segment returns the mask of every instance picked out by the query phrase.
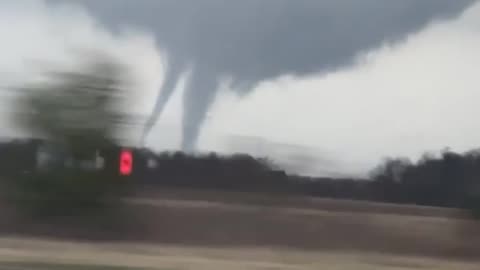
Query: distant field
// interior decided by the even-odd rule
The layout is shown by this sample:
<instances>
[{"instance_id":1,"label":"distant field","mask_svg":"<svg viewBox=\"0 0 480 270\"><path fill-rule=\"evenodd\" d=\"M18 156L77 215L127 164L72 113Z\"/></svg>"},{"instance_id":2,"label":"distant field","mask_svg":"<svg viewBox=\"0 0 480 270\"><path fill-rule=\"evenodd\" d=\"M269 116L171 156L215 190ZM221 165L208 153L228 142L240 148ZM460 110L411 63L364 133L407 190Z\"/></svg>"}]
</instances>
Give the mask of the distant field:
<instances>
[{"instance_id":1,"label":"distant field","mask_svg":"<svg viewBox=\"0 0 480 270\"><path fill-rule=\"evenodd\" d=\"M145 188L137 192L137 196L141 198L162 199L211 202L260 206L269 206L308 209L315 209L329 211L356 212L380 213L406 215L425 216L432 216L458 218L463 218L469 214L464 211L456 209L436 207L382 203L363 201L346 200L301 196L282 194L264 194L245 192L231 192L211 190L176 188L159 188L151 189Z\"/></svg>"},{"instance_id":2,"label":"distant field","mask_svg":"<svg viewBox=\"0 0 480 270\"><path fill-rule=\"evenodd\" d=\"M285 196L171 189L141 191L136 196L127 200L127 226L96 226L87 228L76 223L65 226L12 222L8 219L0 219L0 231L6 236L18 235L26 237L40 236L58 239L70 239L107 242L115 241L159 245L187 246L196 252L202 250L226 248L244 252L250 250L296 250L311 254L368 254L380 253L398 257L424 257L454 260L476 260L480 258L480 223L467 218L463 211L451 209L373 203L354 201Z\"/></svg>"},{"instance_id":3,"label":"distant field","mask_svg":"<svg viewBox=\"0 0 480 270\"><path fill-rule=\"evenodd\" d=\"M431 209L437 213L426 213L428 208L415 209L409 206L403 209L390 206L372 204L371 210L365 205L356 206L354 202L338 201L340 210L335 210L335 200L325 200L328 207L323 208L319 199L317 207L293 207L236 203L228 203L215 201L160 199L138 199L131 201L136 207L142 208L142 213L155 218L144 227L146 231L150 231L149 238L143 240L167 243L179 243L189 245L280 247L293 247L307 250L366 251L396 254L417 255L440 257L457 257L480 258L480 223L470 220L450 209ZM388 206L398 211L385 212ZM407 212L412 210L416 213L408 215ZM356 207L361 207L362 211L355 211Z\"/></svg>"}]
</instances>

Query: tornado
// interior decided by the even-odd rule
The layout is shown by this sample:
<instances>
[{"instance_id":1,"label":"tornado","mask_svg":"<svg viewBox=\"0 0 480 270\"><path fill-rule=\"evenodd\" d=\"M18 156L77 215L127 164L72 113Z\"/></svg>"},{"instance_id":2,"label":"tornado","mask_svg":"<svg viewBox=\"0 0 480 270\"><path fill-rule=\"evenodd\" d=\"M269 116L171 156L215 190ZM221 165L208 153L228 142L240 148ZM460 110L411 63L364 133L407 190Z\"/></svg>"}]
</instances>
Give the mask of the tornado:
<instances>
[{"instance_id":1,"label":"tornado","mask_svg":"<svg viewBox=\"0 0 480 270\"><path fill-rule=\"evenodd\" d=\"M88 8L108 27L115 29L124 25L131 25L152 31L159 45L171 61L167 70L165 82L161 89L153 111L145 126L143 141L147 136L173 93L179 77L191 65L194 69L185 89L183 98L182 149L191 152L195 147L207 114L219 90L218 81L227 78L234 82L232 89L240 96L244 96L254 90L259 83L287 75L302 76L322 76L328 73L348 68L356 63L358 57L364 53L386 45L394 45L405 41L408 36L436 22L458 16L475 2L474 0L408 0L396 1L374 0L254 0L231 1L221 0L171 0L143 1L121 0L49 0L57 2L74 2ZM184 59L189 66L182 65L177 59Z\"/></svg>"},{"instance_id":2,"label":"tornado","mask_svg":"<svg viewBox=\"0 0 480 270\"><path fill-rule=\"evenodd\" d=\"M193 69L184 92L183 99L184 113L182 122L182 135L181 150L187 153L194 153L195 151L201 128L206 118L210 105L213 101L217 92L219 82L215 74L211 74L207 69L203 69L198 66Z\"/></svg>"},{"instance_id":3,"label":"tornado","mask_svg":"<svg viewBox=\"0 0 480 270\"><path fill-rule=\"evenodd\" d=\"M172 60L167 63L166 70L164 81L161 88L155 103L153 109L146 122L141 136L141 145L145 146L147 138L153 127L162 113L165 107L172 95L177 85L181 75L184 68L180 61Z\"/></svg>"}]
</instances>

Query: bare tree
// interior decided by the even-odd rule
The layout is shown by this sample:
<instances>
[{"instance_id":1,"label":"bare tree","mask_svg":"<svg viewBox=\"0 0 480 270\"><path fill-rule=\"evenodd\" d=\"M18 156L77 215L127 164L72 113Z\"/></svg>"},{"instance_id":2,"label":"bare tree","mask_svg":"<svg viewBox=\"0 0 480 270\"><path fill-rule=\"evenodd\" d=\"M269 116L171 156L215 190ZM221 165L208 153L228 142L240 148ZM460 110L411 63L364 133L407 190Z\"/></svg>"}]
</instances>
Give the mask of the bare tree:
<instances>
[{"instance_id":1,"label":"bare tree","mask_svg":"<svg viewBox=\"0 0 480 270\"><path fill-rule=\"evenodd\" d=\"M111 202L113 191L118 190L118 181L112 181L107 173L84 170L85 160L92 160L96 157L98 149L117 145L120 128L128 116L120 108L128 90L128 70L114 59L102 54L82 54L76 69L46 72L39 81L24 85L17 100L14 123L26 132L46 140L52 145L56 153L60 153L61 166L45 172L13 179L17 201L26 202L28 207L34 207L35 213L45 213L38 210L56 214L71 213L73 210L96 209L106 201ZM65 167L66 163L75 165Z\"/></svg>"}]
</instances>

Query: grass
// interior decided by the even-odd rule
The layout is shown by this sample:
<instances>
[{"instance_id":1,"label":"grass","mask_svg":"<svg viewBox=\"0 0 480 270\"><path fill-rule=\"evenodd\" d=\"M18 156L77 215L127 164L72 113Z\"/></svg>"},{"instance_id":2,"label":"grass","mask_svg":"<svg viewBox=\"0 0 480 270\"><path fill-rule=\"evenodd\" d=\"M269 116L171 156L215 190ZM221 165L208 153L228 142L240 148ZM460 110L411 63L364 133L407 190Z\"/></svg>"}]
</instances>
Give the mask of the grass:
<instances>
[{"instance_id":1,"label":"grass","mask_svg":"<svg viewBox=\"0 0 480 270\"><path fill-rule=\"evenodd\" d=\"M48 263L44 262L20 262L0 262L0 270L139 270L145 268L138 268L117 266L101 265L77 264Z\"/></svg>"},{"instance_id":2,"label":"grass","mask_svg":"<svg viewBox=\"0 0 480 270\"><path fill-rule=\"evenodd\" d=\"M141 245L128 243L100 244L65 242L37 239L15 238L0 238L0 270L137 270L143 269L156 270L271 270L371 270L449 270L454 269L471 270L478 269L478 265L474 262L450 261L452 260L361 252L316 252L291 249L243 248L234 247L221 249L208 247L192 247L165 245Z\"/></svg>"}]
</instances>

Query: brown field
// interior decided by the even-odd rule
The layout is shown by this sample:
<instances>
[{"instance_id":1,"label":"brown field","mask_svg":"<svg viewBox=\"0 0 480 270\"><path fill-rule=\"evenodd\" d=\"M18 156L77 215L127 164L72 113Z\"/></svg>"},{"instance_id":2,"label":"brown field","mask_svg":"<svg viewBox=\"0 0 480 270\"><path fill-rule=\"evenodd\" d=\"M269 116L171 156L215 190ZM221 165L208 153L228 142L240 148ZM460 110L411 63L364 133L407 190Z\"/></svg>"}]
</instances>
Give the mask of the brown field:
<instances>
[{"instance_id":1,"label":"brown field","mask_svg":"<svg viewBox=\"0 0 480 270\"><path fill-rule=\"evenodd\" d=\"M156 193L144 191L134 198L128 200L129 224L124 226L87 227L71 224L67 227L49 224L34 224L5 220L0 221L0 231L7 237L16 236L30 237L37 236L88 241L84 244L33 242L16 238L0 240L0 257L4 259L12 258L33 260L52 257L56 254L68 254L81 260L101 260L95 254L121 264L135 262L145 268L147 263L165 265L166 269L324 269L355 269L414 269L469 269L480 256L480 223L467 218L465 213L459 210L438 208L371 203L352 201L269 195L258 195L212 191L190 191L169 189ZM71 245L60 253L42 247ZM91 254L86 249L100 250Z\"/></svg>"},{"instance_id":2,"label":"brown field","mask_svg":"<svg viewBox=\"0 0 480 270\"><path fill-rule=\"evenodd\" d=\"M208 190L176 189L172 188L157 190L159 189L145 189L137 191L137 197L155 199L159 198L171 200L198 201L220 203L237 204L259 206L267 206L297 208L308 209L316 209L330 211L353 212L382 213L404 215L427 216L434 216L460 218L464 218L468 214L461 210L456 209L435 207L381 203L362 201L344 200L290 195L284 194L264 194L241 192L231 192Z\"/></svg>"}]
</instances>

